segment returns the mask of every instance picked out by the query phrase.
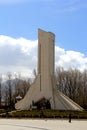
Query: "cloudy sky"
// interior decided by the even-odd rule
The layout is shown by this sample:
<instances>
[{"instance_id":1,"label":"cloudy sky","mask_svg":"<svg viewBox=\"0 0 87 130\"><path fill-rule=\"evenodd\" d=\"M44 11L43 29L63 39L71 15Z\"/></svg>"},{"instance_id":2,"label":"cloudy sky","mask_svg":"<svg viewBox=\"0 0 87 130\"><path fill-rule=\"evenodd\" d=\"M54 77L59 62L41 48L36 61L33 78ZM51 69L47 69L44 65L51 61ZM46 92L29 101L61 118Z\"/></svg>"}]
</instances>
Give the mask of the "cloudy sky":
<instances>
[{"instance_id":1,"label":"cloudy sky","mask_svg":"<svg viewBox=\"0 0 87 130\"><path fill-rule=\"evenodd\" d=\"M87 47L86 49L87 43L87 0L0 0L0 72L1 74L5 74L8 72L16 73L21 73L22 75L29 76L32 74L32 70L37 68L37 50L38 38L37 40L38 34L38 28L42 28L44 30L53 32L56 36L55 49L55 66L61 66L65 68L65 69L70 68L77 68L81 70L83 70L87 68Z\"/></svg>"}]
</instances>

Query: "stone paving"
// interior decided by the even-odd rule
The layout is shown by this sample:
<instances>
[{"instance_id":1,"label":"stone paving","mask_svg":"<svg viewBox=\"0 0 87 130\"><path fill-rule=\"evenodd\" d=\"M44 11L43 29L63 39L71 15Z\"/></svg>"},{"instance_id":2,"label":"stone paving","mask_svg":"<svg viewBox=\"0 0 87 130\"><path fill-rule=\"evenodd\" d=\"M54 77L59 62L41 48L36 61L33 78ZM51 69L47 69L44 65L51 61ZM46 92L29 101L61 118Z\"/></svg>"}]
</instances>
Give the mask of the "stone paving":
<instances>
[{"instance_id":1,"label":"stone paving","mask_svg":"<svg viewBox=\"0 0 87 130\"><path fill-rule=\"evenodd\" d=\"M87 130L87 120L72 120L70 124L68 120L46 120L48 119L43 120L37 119L39 120L31 119L0 119L0 130Z\"/></svg>"}]
</instances>

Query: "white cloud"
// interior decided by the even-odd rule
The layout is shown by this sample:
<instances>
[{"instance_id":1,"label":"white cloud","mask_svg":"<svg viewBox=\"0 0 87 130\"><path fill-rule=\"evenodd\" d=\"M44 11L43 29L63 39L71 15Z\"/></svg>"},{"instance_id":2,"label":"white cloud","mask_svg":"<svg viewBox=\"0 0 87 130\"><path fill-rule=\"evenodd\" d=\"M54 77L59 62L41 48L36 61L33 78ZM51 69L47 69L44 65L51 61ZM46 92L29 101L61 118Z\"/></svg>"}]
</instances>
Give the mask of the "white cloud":
<instances>
[{"instance_id":1,"label":"white cloud","mask_svg":"<svg viewBox=\"0 0 87 130\"><path fill-rule=\"evenodd\" d=\"M17 72L22 74L23 75L27 76L32 74L33 69L37 68L37 45L38 41L36 40L34 41L23 38L17 38L17 39L7 36L0 35L0 73L5 74L10 71L11 72ZM72 68L77 68L81 70L86 69L87 67L87 57L85 57L85 55L79 52L72 51L70 50L66 51L66 50L57 46L55 48L55 65L58 66L64 67L65 69Z\"/></svg>"},{"instance_id":2,"label":"white cloud","mask_svg":"<svg viewBox=\"0 0 87 130\"><path fill-rule=\"evenodd\" d=\"M81 70L81 71L87 68L87 57L84 57L86 56L82 53L70 50L69 51L65 51L65 50L56 46L56 60L55 58L56 61L55 62L56 66L60 66L66 69L71 68L76 68Z\"/></svg>"},{"instance_id":3,"label":"white cloud","mask_svg":"<svg viewBox=\"0 0 87 130\"><path fill-rule=\"evenodd\" d=\"M1 34L0 39L0 71L1 71L0 73L5 73L9 71L14 72L12 71L19 72L20 72L24 74L26 71L26 75L28 73L30 75L32 71L32 69L36 68L37 62L37 40L35 41L28 40L23 38L19 38L17 39L6 36L2 36Z\"/></svg>"}]
</instances>

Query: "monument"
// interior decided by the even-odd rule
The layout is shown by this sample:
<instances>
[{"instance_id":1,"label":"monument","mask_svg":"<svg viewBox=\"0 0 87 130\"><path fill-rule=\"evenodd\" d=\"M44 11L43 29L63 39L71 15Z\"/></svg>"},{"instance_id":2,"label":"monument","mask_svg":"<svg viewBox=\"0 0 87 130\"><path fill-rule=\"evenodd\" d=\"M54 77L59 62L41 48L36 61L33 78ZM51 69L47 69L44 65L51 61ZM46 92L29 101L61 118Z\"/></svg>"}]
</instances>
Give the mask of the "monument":
<instances>
[{"instance_id":1,"label":"monument","mask_svg":"<svg viewBox=\"0 0 87 130\"><path fill-rule=\"evenodd\" d=\"M50 109L61 110L83 110L83 108L81 107L73 101L58 90L57 89L54 76L55 64L54 66L55 60L54 56L55 48L54 44L55 42L55 35L53 33L44 31L40 29L38 31L38 73L36 77L36 78L31 86L28 91L24 98L15 104L15 108L18 110L28 110L33 106L42 100L46 102L49 101L50 105Z\"/></svg>"}]
</instances>

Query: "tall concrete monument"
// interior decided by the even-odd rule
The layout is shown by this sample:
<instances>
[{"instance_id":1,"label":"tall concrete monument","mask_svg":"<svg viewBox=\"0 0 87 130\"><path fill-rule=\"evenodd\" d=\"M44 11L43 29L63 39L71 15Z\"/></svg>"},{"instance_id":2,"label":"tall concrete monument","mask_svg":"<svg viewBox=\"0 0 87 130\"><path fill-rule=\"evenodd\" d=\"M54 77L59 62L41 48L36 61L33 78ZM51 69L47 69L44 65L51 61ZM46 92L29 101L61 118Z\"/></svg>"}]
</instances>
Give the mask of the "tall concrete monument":
<instances>
[{"instance_id":1,"label":"tall concrete monument","mask_svg":"<svg viewBox=\"0 0 87 130\"><path fill-rule=\"evenodd\" d=\"M15 108L18 110L29 110L32 105L32 102L36 103L38 102L42 99L44 99L50 102L50 105L51 109L64 110L83 110L83 108L79 106L79 105L74 102L69 98L59 91L57 90L55 82L54 73L55 67L54 63L55 63L54 57L55 47L54 45L55 41L55 35L53 33L44 31L40 29L38 31L38 73L35 80L28 91L24 98L20 101L15 104Z\"/></svg>"}]
</instances>

